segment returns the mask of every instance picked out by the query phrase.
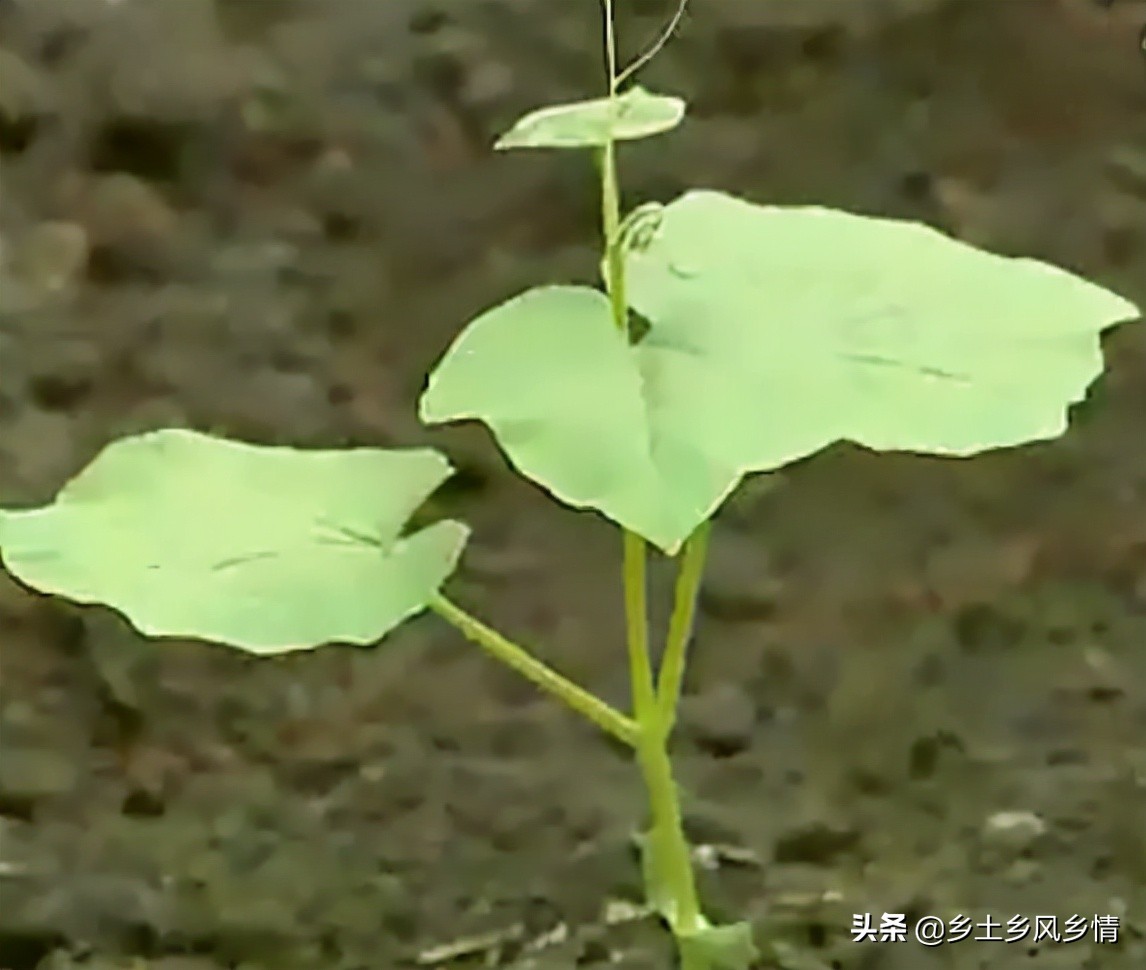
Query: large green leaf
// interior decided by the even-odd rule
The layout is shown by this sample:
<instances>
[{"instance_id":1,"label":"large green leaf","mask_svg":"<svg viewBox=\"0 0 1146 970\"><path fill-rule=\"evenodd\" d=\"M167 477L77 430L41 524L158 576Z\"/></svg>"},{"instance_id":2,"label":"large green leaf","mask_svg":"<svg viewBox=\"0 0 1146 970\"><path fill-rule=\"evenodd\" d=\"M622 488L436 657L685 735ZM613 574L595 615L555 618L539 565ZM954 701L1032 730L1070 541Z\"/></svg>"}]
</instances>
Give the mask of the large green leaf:
<instances>
[{"instance_id":1,"label":"large green leaf","mask_svg":"<svg viewBox=\"0 0 1146 970\"><path fill-rule=\"evenodd\" d=\"M444 520L406 538L399 533L411 513L450 473L449 462L431 450L388 451L372 449L310 451L249 445L184 430L161 430L123 439L107 447L44 508L4 512L0 522L0 552L9 571L28 586L82 603L101 603L122 612L141 632L154 636L187 636L225 643L255 653L275 653L333 642L369 644L427 605L454 567L469 532L462 524Z\"/></svg>"},{"instance_id":2,"label":"large green leaf","mask_svg":"<svg viewBox=\"0 0 1146 970\"><path fill-rule=\"evenodd\" d=\"M646 212L626 243L629 299L651 327L635 347L613 326L605 295L582 286L533 289L472 321L440 362L421 401L421 418L431 423L476 417L489 425L515 467L571 506L593 508L672 553L748 472L772 470L842 439L870 447L961 455L1056 436L1065 429L1067 410L1102 370L1100 330L1138 315L1135 306L1100 287L1037 261L992 256L923 226L814 208L761 207L715 192L689 192L657 213Z\"/></svg>"},{"instance_id":3,"label":"large green leaf","mask_svg":"<svg viewBox=\"0 0 1146 970\"><path fill-rule=\"evenodd\" d=\"M431 376L420 403L420 418L430 424L463 419L480 419L490 427L515 468L571 506L595 509L665 548L676 547L739 476L735 466L714 462L690 440L680 438L662 416L672 399L644 381L638 354L612 322L608 301L602 293L586 287L558 286L533 289L479 317L459 336Z\"/></svg>"},{"instance_id":4,"label":"large green leaf","mask_svg":"<svg viewBox=\"0 0 1146 970\"><path fill-rule=\"evenodd\" d=\"M692 191L664 209L657 232L628 257L628 294L634 307L653 322L642 351L687 399L713 397L701 425L691 421L693 433L707 436L705 447L726 455L746 472L773 469L843 438L876 450L904 450L959 456L1056 436L1066 430L1068 406L1081 400L1103 368L1099 332L1140 315L1135 305L1099 286L1044 263L989 254L920 224L855 215L823 208L759 206L713 191Z\"/></svg>"},{"instance_id":5,"label":"large green leaf","mask_svg":"<svg viewBox=\"0 0 1146 970\"><path fill-rule=\"evenodd\" d=\"M637 140L660 134L677 126L685 115L686 103L680 98L652 93L635 85L615 99L616 117L610 117L611 101L608 97L546 107L530 113L518 120L511 129L496 141L495 149L543 148L566 149L604 146L609 141Z\"/></svg>"}]
</instances>

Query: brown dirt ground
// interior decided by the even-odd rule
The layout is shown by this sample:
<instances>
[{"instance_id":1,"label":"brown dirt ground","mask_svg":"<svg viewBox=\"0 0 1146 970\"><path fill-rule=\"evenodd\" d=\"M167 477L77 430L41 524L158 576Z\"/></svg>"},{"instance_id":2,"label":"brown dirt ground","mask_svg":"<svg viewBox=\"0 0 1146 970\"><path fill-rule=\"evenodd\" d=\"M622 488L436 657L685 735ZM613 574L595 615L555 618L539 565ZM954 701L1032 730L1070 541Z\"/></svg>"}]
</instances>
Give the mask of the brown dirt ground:
<instances>
[{"instance_id":1,"label":"brown dirt ground","mask_svg":"<svg viewBox=\"0 0 1146 970\"><path fill-rule=\"evenodd\" d=\"M584 0L0 0L0 494L10 503L44 499L111 437L175 422L269 443L436 443L464 468L438 504L477 529L453 592L581 681L621 703L625 688L617 597L618 541L600 520L560 508L512 476L480 430L421 431L412 416L423 373L468 317L530 283L591 276L596 214L592 177L579 158L492 156L490 139L524 109L598 90L596 4ZM719 518L677 753L712 916L749 916L772 946L762 966L802 970L1113 970L1146 963L1146 334L1131 326L1108 340L1111 371L1061 442L960 463L836 449L745 488ZM630 837L643 809L633 771L605 742L428 618L409 624L376 651L332 650L262 662L197 643L148 649L111 616L50 605L8 585L0 596L0 969L149 966L169 970L405 967L451 941L495 934L443 966L665 967L660 929L630 915L640 893ZM649 71L646 83L686 94L694 109L684 129L624 156L630 204L701 184L780 203L811 201L928 221L986 247L1050 259L1146 300L1146 65L1137 42L1146 3L1075 0L697 0L681 37ZM853 913L1120 916L1119 943L852 944ZM624 38L648 37L669 3L622 1Z\"/></svg>"}]
</instances>

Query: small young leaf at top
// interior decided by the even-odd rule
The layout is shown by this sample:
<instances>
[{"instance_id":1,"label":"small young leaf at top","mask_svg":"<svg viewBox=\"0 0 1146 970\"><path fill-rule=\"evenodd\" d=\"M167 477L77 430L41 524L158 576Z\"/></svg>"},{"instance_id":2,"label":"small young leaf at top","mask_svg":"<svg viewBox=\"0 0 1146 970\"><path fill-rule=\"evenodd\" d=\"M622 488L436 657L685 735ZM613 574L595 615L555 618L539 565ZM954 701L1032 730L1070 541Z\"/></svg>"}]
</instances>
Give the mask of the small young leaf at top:
<instances>
[{"instance_id":1,"label":"small young leaf at top","mask_svg":"<svg viewBox=\"0 0 1146 970\"><path fill-rule=\"evenodd\" d=\"M121 612L144 634L160 637L192 637L223 643L257 654L272 654L337 642L368 645L426 606L453 569L469 532L460 522L442 521L404 538L399 533L411 513L451 473L448 461L429 449L308 451L252 445L173 428L122 439L108 446L44 508L4 511L0 519L0 553L8 570L28 587L83 603L100 603Z\"/></svg>"},{"instance_id":2,"label":"small young leaf at top","mask_svg":"<svg viewBox=\"0 0 1146 970\"><path fill-rule=\"evenodd\" d=\"M644 139L667 131L677 126L685 115L686 103L680 98L650 93L637 85L616 97L616 117L611 119L611 103L608 97L546 107L527 114L494 144L495 149L540 148L568 149L573 148L602 147L611 139L615 141Z\"/></svg>"}]
</instances>

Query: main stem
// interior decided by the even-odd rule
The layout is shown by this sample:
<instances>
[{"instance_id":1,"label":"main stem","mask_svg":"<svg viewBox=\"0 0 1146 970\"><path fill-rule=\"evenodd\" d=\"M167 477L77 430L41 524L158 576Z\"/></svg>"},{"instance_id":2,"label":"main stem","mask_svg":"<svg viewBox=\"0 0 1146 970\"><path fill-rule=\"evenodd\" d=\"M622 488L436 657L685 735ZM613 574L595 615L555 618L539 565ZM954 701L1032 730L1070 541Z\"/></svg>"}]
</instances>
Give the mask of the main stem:
<instances>
[{"instance_id":1,"label":"main stem","mask_svg":"<svg viewBox=\"0 0 1146 970\"><path fill-rule=\"evenodd\" d=\"M623 570L627 641L634 718L637 725L636 751L649 799L651 827L646 844L646 886L651 902L663 915L678 940L703 928L703 920L668 747L673 715L663 713L649 654L646 569L648 552L643 538L625 529ZM606 287L615 324L622 333L628 334L628 305L625 291L624 256L619 238L620 204L614 141L608 140L598 153L602 192L602 221L605 249ZM610 99L616 99L618 76L612 0L603 0L606 30L606 50ZM683 970L708 970L704 962L687 949L679 947ZM679 682L672 692L673 708Z\"/></svg>"},{"instance_id":2,"label":"main stem","mask_svg":"<svg viewBox=\"0 0 1146 970\"><path fill-rule=\"evenodd\" d=\"M643 539L626 529L624 536L624 583L628 649L633 701L633 714L637 724L636 752L649 798L651 825L645 843L646 889L652 903L668 921L676 938L701 929L701 911L668 748L670 722L662 716L653 677L648 647L646 579L647 551ZM690 966L684 953L683 970L707 970L702 965Z\"/></svg>"}]
</instances>

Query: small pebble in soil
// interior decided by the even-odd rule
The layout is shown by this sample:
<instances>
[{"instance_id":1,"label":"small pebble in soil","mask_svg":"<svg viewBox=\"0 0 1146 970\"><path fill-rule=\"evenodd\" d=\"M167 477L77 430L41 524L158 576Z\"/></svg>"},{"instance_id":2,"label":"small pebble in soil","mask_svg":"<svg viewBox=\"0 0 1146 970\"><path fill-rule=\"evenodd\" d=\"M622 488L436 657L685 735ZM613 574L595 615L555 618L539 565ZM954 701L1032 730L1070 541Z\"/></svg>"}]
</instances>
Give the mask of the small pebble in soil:
<instances>
[{"instance_id":1,"label":"small pebble in soil","mask_svg":"<svg viewBox=\"0 0 1146 970\"><path fill-rule=\"evenodd\" d=\"M984 824L981 836L984 847L998 851L1007 852L1017 855L1030 849L1047 832L1047 825L1041 817L1030 811L1001 811L990 816Z\"/></svg>"},{"instance_id":2,"label":"small pebble in soil","mask_svg":"<svg viewBox=\"0 0 1146 970\"><path fill-rule=\"evenodd\" d=\"M1015 647L1020 643L1026 631L1022 622L1006 614L994 606L986 603L975 603L964 606L957 610L952 620L955 634L961 650L967 654L995 653Z\"/></svg>"},{"instance_id":3,"label":"small pebble in soil","mask_svg":"<svg viewBox=\"0 0 1146 970\"><path fill-rule=\"evenodd\" d=\"M688 736L701 751L718 758L729 757L747 750L751 744L756 721L756 707L746 691L731 682L722 682L682 702L681 719Z\"/></svg>"},{"instance_id":4,"label":"small pebble in soil","mask_svg":"<svg viewBox=\"0 0 1146 970\"><path fill-rule=\"evenodd\" d=\"M25 235L14 250L9 268L11 273L37 303L68 290L76 284L87 264L89 253L88 236L81 225L65 221L46 221L38 224Z\"/></svg>"},{"instance_id":5,"label":"small pebble in soil","mask_svg":"<svg viewBox=\"0 0 1146 970\"><path fill-rule=\"evenodd\" d=\"M773 851L773 861L778 864L802 863L812 865L831 865L836 858L854 848L858 843L860 836L858 831L851 827L835 825L820 821L815 821L794 827L783 833L776 840Z\"/></svg>"},{"instance_id":6,"label":"small pebble in soil","mask_svg":"<svg viewBox=\"0 0 1146 970\"><path fill-rule=\"evenodd\" d=\"M30 820L39 805L45 801L69 793L78 781L77 766L73 761L48 748L30 747L11 747L6 749L0 763L0 814Z\"/></svg>"},{"instance_id":7,"label":"small pebble in soil","mask_svg":"<svg viewBox=\"0 0 1146 970\"><path fill-rule=\"evenodd\" d=\"M74 179L62 189L75 213L80 227L86 232L91 248L88 272L105 282L137 271L150 272L173 270L179 232L179 221L176 213L159 190L144 180L121 171L101 176Z\"/></svg>"},{"instance_id":8,"label":"small pebble in soil","mask_svg":"<svg viewBox=\"0 0 1146 970\"><path fill-rule=\"evenodd\" d=\"M29 146L50 109L48 85L44 76L34 67L11 51L0 49L0 153L18 154Z\"/></svg>"},{"instance_id":9,"label":"small pebble in soil","mask_svg":"<svg viewBox=\"0 0 1146 970\"><path fill-rule=\"evenodd\" d=\"M720 530L713 535L699 598L700 611L715 619L733 622L759 621L772 618L783 586L775 574L775 567L757 539Z\"/></svg>"}]
</instances>

